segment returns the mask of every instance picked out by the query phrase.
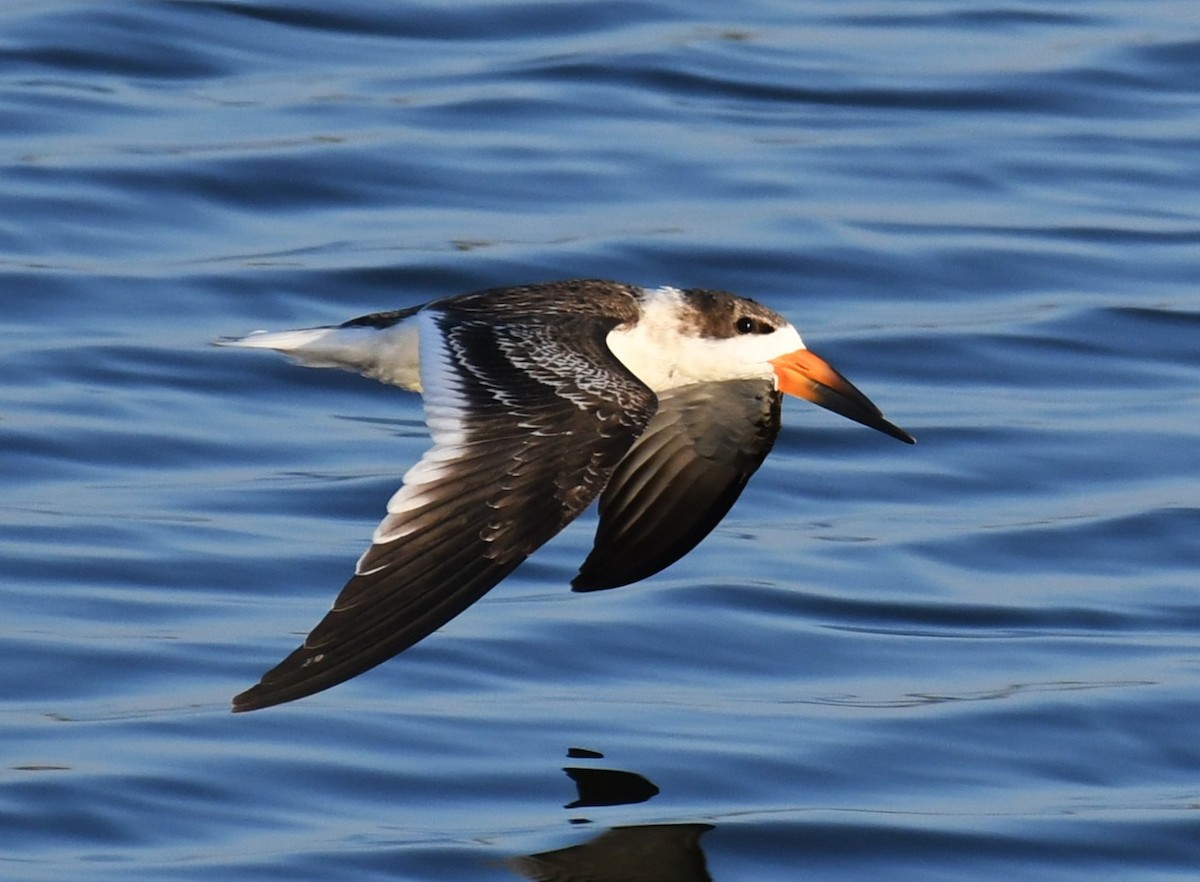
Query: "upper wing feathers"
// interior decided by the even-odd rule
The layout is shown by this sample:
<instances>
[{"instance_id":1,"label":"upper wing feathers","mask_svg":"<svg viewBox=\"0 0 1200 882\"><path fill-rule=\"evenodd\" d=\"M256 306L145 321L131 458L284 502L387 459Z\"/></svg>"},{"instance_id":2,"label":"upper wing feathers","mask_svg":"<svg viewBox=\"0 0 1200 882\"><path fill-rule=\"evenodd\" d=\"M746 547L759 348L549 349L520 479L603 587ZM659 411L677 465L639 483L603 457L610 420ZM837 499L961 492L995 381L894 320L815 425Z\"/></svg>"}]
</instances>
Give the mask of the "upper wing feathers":
<instances>
[{"instance_id":1,"label":"upper wing feathers","mask_svg":"<svg viewBox=\"0 0 1200 882\"><path fill-rule=\"evenodd\" d=\"M571 585L579 592L623 586L655 574L687 553L721 521L770 450L779 431L780 395L767 380L737 380L686 386L660 394L658 410L649 425L614 472L600 499L600 518L594 546Z\"/></svg>"},{"instance_id":2,"label":"upper wing feathers","mask_svg":"<svg viewBox=\"0 0 1200 882\"><path fill-rule=\"evenodd\" d=\"M602 341L617 319L582 315L560 315L500 326L472 314L457 314L451 301L420 314L421 378L433 446L409 472L355 572L328 613L298 649L263 677L260 683L233 699L235 711L250 710L293 700L335 685L382 662L428 635L476 601L583 510L595 496L651 418L656 398L613 357Z\"/></svg>"}]
</instances>

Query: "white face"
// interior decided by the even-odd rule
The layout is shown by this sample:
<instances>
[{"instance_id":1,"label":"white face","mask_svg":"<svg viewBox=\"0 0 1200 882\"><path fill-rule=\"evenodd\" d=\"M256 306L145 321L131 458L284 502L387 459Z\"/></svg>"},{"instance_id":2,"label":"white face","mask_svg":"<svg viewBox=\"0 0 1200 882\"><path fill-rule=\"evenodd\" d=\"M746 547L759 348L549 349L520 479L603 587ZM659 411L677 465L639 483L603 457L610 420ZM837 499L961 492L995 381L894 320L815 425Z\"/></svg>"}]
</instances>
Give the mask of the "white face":
<instances>
[{"instance_id":1,"label":"white face","mask_svg":"<svg viewBox=\"0 0 1200 882\"><path fill-rule=\"evenodd\" d=\"M642 318L634 328L613 330L606 341L616 357L651 389L658 391L699 382L710 382L737 379L773 379L776 373L769 360L806 347L792 324L785 324L767 333L754 332L724 337L706 337L687 332L682 292L671 288L660 288L647 291Z\"/></svg>"},{"instance_id":2,"label":"white face","mask_svg":"<svg viewBox=\"0 0 1200 882\"><path fill-rule=\"evenodd\" d=\"M805 347L799 334L790 323L767 333L753 333L727 338L707 338L687 337L681 339L675 369L671 373L676 385L697 382L760 378L769 379L776 375L770 360Z\"/></svg>"}]
</instances>

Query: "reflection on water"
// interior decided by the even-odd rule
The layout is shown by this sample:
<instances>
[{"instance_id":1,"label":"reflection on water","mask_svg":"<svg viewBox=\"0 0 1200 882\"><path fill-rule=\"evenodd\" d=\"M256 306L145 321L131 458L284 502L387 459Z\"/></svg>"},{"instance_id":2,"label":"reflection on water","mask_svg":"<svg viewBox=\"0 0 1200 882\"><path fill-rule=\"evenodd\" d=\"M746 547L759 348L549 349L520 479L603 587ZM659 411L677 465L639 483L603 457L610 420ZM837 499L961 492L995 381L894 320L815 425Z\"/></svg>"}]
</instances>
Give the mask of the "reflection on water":
<instances>
[{"instance_id":1,"label":"reflection on water","mask_svg":"<svg viewBox=\"0 0 1200 882\"><path fill-rule=\"evenodd\" d=\"M659 793L659 788L639 774L617 770L568 767L563 770L576 784L579 795L577 799L564 807L569 808L621 805L639 803L648 800Z\"/></svg>"},{"instance_id":2,"label":"reflection on water","mask_svg":"<svg viewBox=\"0 0 1200 882\"><path fill-rule=\"evenodd\" d=\"M701 835L711 829L711 825L695 824L663 824L613 828L581 844L557 850L512 859L508 865L523 876L542 882L567 882L571 880L588 880L592 882L704 882L711 879L699 841Z\"/></svg>"},{"instance_id":3,"label":"reflection on water","mask_svg":"<svg viewBox=\"0 0 1200 882\"><path fill-rule=\"evenodd\" d=\"M569 882L574 879L595 882L704 882L711 879L699 841L701 835L714 828L709 824L678 823L614 827L581 843L563 848L514 858L505 862L508 867L527 878L544 882ZM622 770L572 767L564 770L577 786L578 798L565 807L611 806L644 802L659 793L659 788L640 774ZM585 753L573 748L567 755L578 757ZM602 754L587 750L588 757L602 758Z\"/></svg>"}]
</instances>

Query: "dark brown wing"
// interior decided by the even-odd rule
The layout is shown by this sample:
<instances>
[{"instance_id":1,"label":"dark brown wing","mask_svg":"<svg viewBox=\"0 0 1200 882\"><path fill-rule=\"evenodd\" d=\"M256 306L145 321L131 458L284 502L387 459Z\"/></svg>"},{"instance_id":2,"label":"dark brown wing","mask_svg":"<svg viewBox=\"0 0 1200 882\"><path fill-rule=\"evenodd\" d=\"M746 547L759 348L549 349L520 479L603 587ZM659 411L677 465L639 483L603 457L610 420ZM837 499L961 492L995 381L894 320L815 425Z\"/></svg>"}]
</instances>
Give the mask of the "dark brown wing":
<instances>
[{"instance_id":1,"label":"dark brown wing","mask_svg":"<svg viewBox=\"0 0 1200 882\"><path fill-rule=\"evenodd\" d=\"M503 326L474 315L456 312L452 300L420 314L421 371L427 421L435 444L405 477L358 568L327 614L299 648L234 701L234 711L252 710L300 698L347 680L413 645L471 605L589 505L649 421L656 397L611 356L603 340L617 319L579 315L560 315Z\"/></svg>"},{"instance_id":2,"label":"dark brown wing","mask_svg":"<svg viewBox=\"0 0 1200 882\"><path fill-rule=\"evenodd\" d=\"M599 501L600 518L593 548L572 584L575 591L591 591L622 586L652 575L678 560L700 542L723 518L772 447L780 427L780 395L767 380L740 380L690 385L659 394L659 409L647 428L616 469Z\"/></svg>"}]
</instances>

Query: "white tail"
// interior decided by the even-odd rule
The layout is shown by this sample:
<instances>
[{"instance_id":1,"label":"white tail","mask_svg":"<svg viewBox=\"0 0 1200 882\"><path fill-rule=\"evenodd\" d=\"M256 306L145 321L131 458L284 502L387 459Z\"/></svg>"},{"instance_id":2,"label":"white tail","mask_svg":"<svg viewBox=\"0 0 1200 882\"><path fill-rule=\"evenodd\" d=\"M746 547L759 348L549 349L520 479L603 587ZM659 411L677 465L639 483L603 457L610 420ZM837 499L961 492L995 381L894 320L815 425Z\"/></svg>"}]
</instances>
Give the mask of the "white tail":
<instances>
[{"instance_id":1,"label":"white tail","mask_svg":"<svg viewBox=\"0 0 1200 882\"><path fill-rule=\"evenodd\" d=\"M272 332L256 331L242 338L226 338L214 341L214 345L275 350L285 354L301 364L312 367L333 367L352 370L381 381L413 391L420 391L418 335L414 316L397 324L383 329L366 326L333 326Z\"/></svg>"}]
</instances>

